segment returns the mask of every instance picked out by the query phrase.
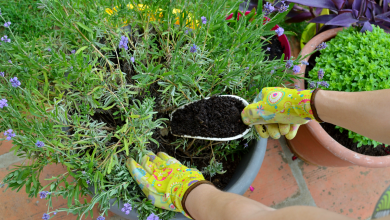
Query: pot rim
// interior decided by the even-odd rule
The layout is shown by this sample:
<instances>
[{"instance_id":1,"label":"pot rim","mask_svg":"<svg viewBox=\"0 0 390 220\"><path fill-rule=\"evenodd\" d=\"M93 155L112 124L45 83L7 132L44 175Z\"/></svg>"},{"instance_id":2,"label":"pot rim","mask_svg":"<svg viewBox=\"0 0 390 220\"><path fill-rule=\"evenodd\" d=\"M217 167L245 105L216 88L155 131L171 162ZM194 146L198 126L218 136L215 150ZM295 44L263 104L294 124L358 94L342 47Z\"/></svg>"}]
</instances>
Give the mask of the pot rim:
<instances>
[{"instance_id":1,"label":"pot rim","mask_svg":"<svg viewBox=\"0 0 390 220\"><path fill-rule=\"evenodd\" d=\"M353 151L345 147L332 138L322 127L318 122L313 120L306 124L309 131L313 136L318 141L328 150L333 154L338 157L353 164L373 168L377 168L390 166L390 156L370 156L361 154ZM328 41L336 36L338 32L343 30L345 28L335 28L324 32L319 34L310 40L304 47L301 52L301 54L303 57L310 53L314 51L318 45L322 42ZM293 79L295 85L302 89L305 89L304 79ZM304 76L306 67L307 66L303 64L298 64L301 68L300 72L294 75ZM308 62L311 56L307 56L304 60Z\"/></svg>"}]
</instances>

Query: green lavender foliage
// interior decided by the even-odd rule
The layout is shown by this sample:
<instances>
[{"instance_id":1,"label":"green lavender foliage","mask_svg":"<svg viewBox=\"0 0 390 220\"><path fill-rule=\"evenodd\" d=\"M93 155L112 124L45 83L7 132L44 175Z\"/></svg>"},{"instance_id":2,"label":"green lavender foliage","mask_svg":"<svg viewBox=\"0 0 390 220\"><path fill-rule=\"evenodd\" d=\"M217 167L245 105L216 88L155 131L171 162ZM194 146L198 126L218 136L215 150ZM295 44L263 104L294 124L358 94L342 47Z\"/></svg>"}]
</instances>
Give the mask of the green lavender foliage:
<instances>
[{"instance_id":1,"label":"green lavender foliage","mask_svg":"<svg viewBox=\"0 0 390 220\"><path fill-rule=\"evenodd\" d=\"M7 188L19 191L24 187L30 197L35 197L42 191L49 191L47 213L62 211L78 215L79 219L92 215L92 208L98 204L103 216L110 207L109 200L114 197L130 204L138 211L140 220L154 212L163 220L170 219L176 213L154 207L146 198L124 165L127 158L131 157L138 161L158 142L152 137L154 132L167 127L166 123L168 119L157 117L157 111L170 113L173 109L186 103L219 94L232 94L240 96L250 102L264 86L278 86L295 77L286 69L284 60L268 60L261 46L276 33L270 29L288 13L275 15L269 23L263 24L263 15L243 17L239 20L225 21L226 15L233 13L237 16L238 5L224 0L205 1L139 0L88 1L84 0L42 0L33 4L31 10L44 21L38 24L36 20L23 24L11 10L2 5L3 13L0 17L2 23L12 21L10 28L4 28L2 33L11 39L10 43L1 42L0 51L0 72L5 72L4 77L0 77L0 99L8 99L8 106L0 109L0 131L11 129L17 134L12 139L14 145L11 150L17 155L29 159L21 165L14 168L2 181ZM231 141L214 146L214 155L206 174L224 172L220 160L246 151L239 141ZM43 168L52 164L62 164L68 171L48 179L50 184L42 185L39 181ZM92 117L105 112L121 123L112 125L96 120ZM68 208L52 210L52 199L59 196L68 200ZM180 138L171 145L184 149L191 140ZM117 48L122 36L129 37L128 50ZM247 142L257 139L258 135L254 129L245 136ZM149 6L143 10L126 8L130 1L133 5L142 4ZM27 36L22 32L29 26L36 27L34 34ZM9 81L16 76L21 83L20 87L13 87ZM90 202L79 198L90 195L90 189L95 193ZM118 6L115 14L111 16L104 10ZM191 29L190 16L193 21L198 20L200 24ZM131 25L131 30L123 28L125 20ZM17 8L17 1L10 1L11 8ZM201 24L201 16L207 17L207 24ZM193 54L189 49L195 44L198 48ZM173 14L174 8L182 10L180 15ZM41 140L45 146L39 147L35 144ZM200 150L206 146L193 146Z\"/></svg>"},{"instance_id":2,"label":"green lavender foliage","mask_svg":"<svg viewBox=\"0 0 390 220\"><path fill-rule=\"evenodd\" d=\"M318 70L323 69L325 73L323 80L329 83L329 88L320 87L327 90L353 92L362 91L370 91L390 88L390 35L384 32L384 30L378 27L374 27L372 32L361 33L355 28L350 27L338 33L337 36L328 42L326 49L322 50L320 56L316 58L316 64L309 74L311 79L315 81L318 79ZM374 145L375 147L381 143L375 141L351 131L347 130L349 138L353 139L354 142L358 142L358 147L365 145ZM347 129L337 127L342 132Z\"/></svg>"}]
</instances>

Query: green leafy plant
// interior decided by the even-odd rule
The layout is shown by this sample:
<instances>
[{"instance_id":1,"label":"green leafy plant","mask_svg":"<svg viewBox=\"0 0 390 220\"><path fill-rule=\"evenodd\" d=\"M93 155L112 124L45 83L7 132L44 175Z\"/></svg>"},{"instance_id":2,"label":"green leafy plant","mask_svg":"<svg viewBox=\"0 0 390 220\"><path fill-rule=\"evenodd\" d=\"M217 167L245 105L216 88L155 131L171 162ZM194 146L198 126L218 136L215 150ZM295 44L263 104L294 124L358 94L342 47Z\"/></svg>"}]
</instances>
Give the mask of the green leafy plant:
<instances>
[{"instance_id":1,"label":"green leafy plant","mask_svg":"<svg viewBox=\"0 0 390 220\"><path fill-rule=\"evenodd\" d=\"M308 74L313 81L309 85L313 88L318 86L327 90L352 92L361 91L370 91L390 88L389 80L390 74L390 69L388 64L390 61L390 36L382 29L378 27L374 27L372 32L367 31L361 34L356 28L351 27L338 32L337 36L328 42L326 49L322 50L320 56L316 58L316 65ZM374 145L375 147L381 143L378 142L348 130L348 136L356 142L358 142L358 147L365 145ZM341 133L345 128L338 127ZM324 81L318 83L319 78Z\"/></svg>"},{"instance_id":2,"label":"green leafy plant","mask_svg":"<svg viewBox=\"0 0 390 220\"><path fill-rule=\"evenodd\" d=\"M261 48L276 33L270 29L289 12L278 13L265 24L262 13L238 20L238 3L228 8L225 0L207 1L179 1L161 0L129 1L119 0L110 1L98 0L93 2L82 0L42 0L33 7L40 8L36 12L57 28L47 28L47 34L40 36L32 35L27 37L12 28L19 25L10 12L5 9L0 17L4 23L11 22L4 30L0 60L0 131L6 131L3 140L13 140L12 152L29 160L14 168L1 182L8 188L19 191L24 187L31 198L39 194L42 199L48 200L48 210L42 217L47 220L53 212L64 211L78 215L79 219L92 214L92 208L98 203L101 210L100 220L110 207L109 199L116 199L114 205L119 205L121 200L138 212L139 218L144 219L154 213L161 219L170 219L176 213L154 207L131 177L124 165L124 161L130 156L139 162L148 150L155 152L162 151L178 154L178 160L194 168L194 161L200 158L207 161L204 175L211 177L223 173L222 160L238 157L246 152L247 143L259 137L254 130L248 133L242 141L221 142L203 141L175 137L169 134L168 114L181 105L213 95L226 94L239 95L250 102L264 86L279 86L294 77L286 67L284 60L268 60ZM62 164L68 171L52 177L49 184L44 186L38 181L43 168L51 164ZM52 207L52 199L59 196L68 200L68 208L50 211ZM79 198L94 193L91 202ZM225 21L226 15L234 13L233 21ZM36 25L32 22L24 25Z\"/></svg>"}]
</instances>

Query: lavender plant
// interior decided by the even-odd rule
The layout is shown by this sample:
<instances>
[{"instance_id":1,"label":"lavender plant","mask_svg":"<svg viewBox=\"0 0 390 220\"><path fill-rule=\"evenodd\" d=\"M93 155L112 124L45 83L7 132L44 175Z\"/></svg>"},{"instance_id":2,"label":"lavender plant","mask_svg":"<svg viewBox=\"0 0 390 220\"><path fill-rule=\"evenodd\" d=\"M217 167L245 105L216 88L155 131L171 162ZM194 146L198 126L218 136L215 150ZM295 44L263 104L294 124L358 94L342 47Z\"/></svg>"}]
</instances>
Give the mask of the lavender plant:
<instances>
[{"instance_id":1,"label":"lavender plant","mask_svg":"<svg viewBox=\"0 0 390 220\"><path fill-rule=\"evenodd\" d=\"M373 32L367 31L363 33L359 32L356 28L351 27L338 33L337 36L328 42L326 49L321 50L321 55L315 59L316 65L309 73L311 81L309 85L313 88L318 87L327 90L352 92L377 90L390 88L388 81L390 77L390 69L388 63L390 62L389 51L390 36L384 30L379 27L373 26ZM349 136L353 141L358 143L358 147L365 145L372 145L375 147L382 144L351 131L347 130ZM347 129L339 127L340 133Z\"/></svg>"},{"instance_id":2,"label":"lavender plant","mask_svg":"<svg viewBox=\"0 0 390 220\"><path fill-rule=\"evenodd\" d=\"M55 28L49 28L46 35L26 37L13 31L14 26L19 26L18 21L11 20L10 13L3 12L0 16L6 27L0 46L0 72L0 131L5 131L3 140L13 141L12 152L29 160L11 170L0 185L18 191L24 187L30 197L39 197L48 201L48 211L42 215L43 219L53 218L56 213L63 211L77 215L79 219L92 214L92 208L98 203L101 212L97 219L104 220L104 215L110 207L110 199L115 199L114 205L126 204L119 208L126 214L137 210L140 219L170 219L175 213L157 208L148 201L124 165L126 158L131 157L139 161L147 150L158 151L168 149L160 147L163 142L170 150L191 153L190 157L177 158L185 164L192 163L192 157L210 156L210 167L204 169L205 175L224 172L221 161L247 151L245 145L238 141L213 143L209 141L199 142L184 138L164 139L169 129L168 114L178 106L213 95L224 94L239 95L250 102L264 86L278 86L294 77L290 68L286 69L284 60L268 60L261 46L276 34L281 34L281 29L277 32L270 29L289 12L284 9L264 24L264 13L252 13L237 20L239 9L227 7L225 0L207 1L179 1L159 0L131 1L131 5L145 5L138 7L130 7L129 2L122 0L107 1L99 0L92 3L82 0L61 0L55 1L41 0L38 6L49 22L55 24ZM48 179L50 183L43 186L39 181L43 168L51 164L62 164L68 171ZM68 200L68 209L52 210L52 200L56 197L62 197ZM245 138L244 144L258 138L257 133L253 130ZM92 190L95 194L90 202L79 200L83 196L90 195ZM232 11L234 15L230 21L224 20Z\"/></svg>"}]
</instances>

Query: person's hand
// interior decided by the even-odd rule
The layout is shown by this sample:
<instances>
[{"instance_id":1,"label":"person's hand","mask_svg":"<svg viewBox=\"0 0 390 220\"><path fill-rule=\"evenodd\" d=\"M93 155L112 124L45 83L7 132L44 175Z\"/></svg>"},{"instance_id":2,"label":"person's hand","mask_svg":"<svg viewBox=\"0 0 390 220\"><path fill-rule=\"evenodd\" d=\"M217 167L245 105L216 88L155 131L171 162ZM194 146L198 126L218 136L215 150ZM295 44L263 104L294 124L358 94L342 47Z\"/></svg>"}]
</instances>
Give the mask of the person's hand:
<instances>
[{"instance_id":1,"label":"person's hand","mask_svg":"<svg viewBox=\"0 0 390 220\"><path fill-rule=\"evenodd\" d=\"M254 125L257 131L261 137L266 138L270 137L277 139L282 135L286 135L287 140L294 138L301 124L305 124L309 121L315 118L310 104L313 91L309 90L291 89L275 87L265 87L260 94L260 101L249 105L243 110L242 115L243 122L248 125Z\"/></svg>"},{"instance_id":2,"label":"person's hand","mask_svg":"<svg viewBox=\"0 0 390 220\"><path fill-rule=\"evenodd\" d=\"M130 158L126 161L126 166L131 174L147 197L155 206L160 208L183 213L185 216L190 218L184 206L186 197L192 189L203 183L211 184L207 180L206 182L201 172L196 169L190 169L183 165L176 159L167 155L166 153L160 152L156 155L150 151L142 158L141 165L137 163L134 159Z\"/></svg>"}]
</instances>

